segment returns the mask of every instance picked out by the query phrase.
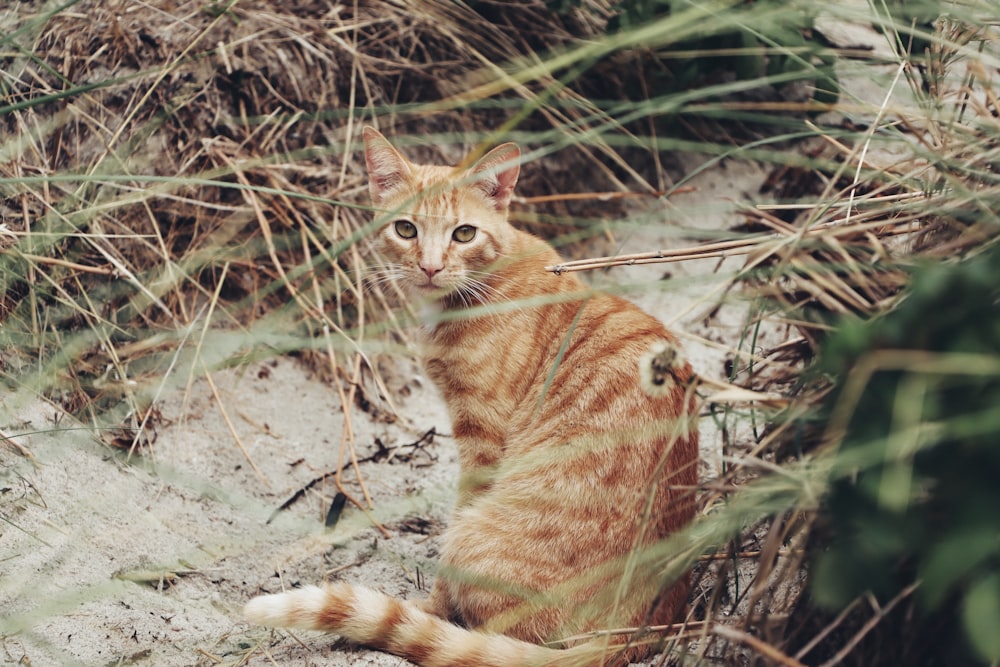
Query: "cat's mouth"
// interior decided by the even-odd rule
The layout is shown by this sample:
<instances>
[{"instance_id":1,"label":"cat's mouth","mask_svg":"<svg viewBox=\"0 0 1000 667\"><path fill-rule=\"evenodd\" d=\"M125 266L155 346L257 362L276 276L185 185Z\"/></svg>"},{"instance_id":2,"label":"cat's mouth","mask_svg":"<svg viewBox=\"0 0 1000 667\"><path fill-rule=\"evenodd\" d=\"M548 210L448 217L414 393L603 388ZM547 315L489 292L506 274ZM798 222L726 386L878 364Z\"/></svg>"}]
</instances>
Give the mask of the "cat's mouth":
<instances>
[{"instance_id":1,"label":"cat's mouth","mask_svg":"<svg viewBox=\"0 0 1000 667\"><path fill-rule=\"evenodd\" d=\"M452 289L447 285L440 284L432 278L422 282L414 282L413 285L414 289L421 295L441 297Z\"/></svg>"},{"instance_id":2,"label":"cat's mouth","mask_svg":"<svg viewBox=\"0 0 1000 667\"><path fill-rule=\"evenodd\" d=\"M459 288L459 282L451 275L440 275L427 276L423 274L419 276L412 275L408 281L408 287L412 295L427 299L439 300L445 298Z\"/></svg>"}]
</instances>

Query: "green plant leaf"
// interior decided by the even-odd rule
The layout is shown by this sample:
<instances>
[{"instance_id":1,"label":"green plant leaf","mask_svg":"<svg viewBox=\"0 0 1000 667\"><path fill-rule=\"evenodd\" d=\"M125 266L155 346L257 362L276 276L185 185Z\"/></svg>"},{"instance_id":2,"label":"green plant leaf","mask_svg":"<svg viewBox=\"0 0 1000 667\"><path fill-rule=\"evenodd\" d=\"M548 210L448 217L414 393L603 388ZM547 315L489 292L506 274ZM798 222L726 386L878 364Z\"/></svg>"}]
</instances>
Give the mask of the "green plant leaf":
<instances>
[{"instance_id":1,"label":"green plant leaf","mask_svg":"<svg viewBox=\"0 0 1000 667\"><path fill-rule=\"evenodd\" d=\"M1000 538L986 526L974 523L961 527L940 538L939 542L933 547L929 556L920 571L923 583L920 592L920 596L927 608L933 608L940 604L951 588L997 551L1000 544ZM1000 634L1000 623L996 626Z\"/></svg>"},{"instance_id":2,"label":"green plant leaf","mask_svg":"<svg viewBox=\"0 0 1000 667\"><path fill-rule=\"evenodd\" d=\"M972 646L985 659L991 661L1000 660L1000 573L994 572L975 583L965 597L963 608L963 621Z\"/></svg>"}]
</instances>

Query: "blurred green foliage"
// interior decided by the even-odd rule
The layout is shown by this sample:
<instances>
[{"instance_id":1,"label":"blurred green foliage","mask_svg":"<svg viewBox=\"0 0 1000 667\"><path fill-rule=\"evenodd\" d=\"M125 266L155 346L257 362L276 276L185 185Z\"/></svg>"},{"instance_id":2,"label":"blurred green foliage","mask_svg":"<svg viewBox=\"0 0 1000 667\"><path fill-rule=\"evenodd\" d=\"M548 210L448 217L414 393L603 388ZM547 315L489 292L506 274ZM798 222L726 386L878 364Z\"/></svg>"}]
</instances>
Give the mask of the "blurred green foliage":
<instances>
[{"instance_id":1,"label":"blurred green foliage","mask_svg":"<svg viewBox=\"0 0 1000 667\"><path fill-rule=\"evenodd\" d=\"M672 50L699 52L703 55L683 61L672 73L673 85L680 89L684 89L702 79L720 71L730 71L742 80L794 70L801 70L807 57L800 59L779 51L788 47L809 48L806 32L812 27L814 5L805 6L777 0L758 0L748 4L747 19L752 17L748 10L751 5L756 12L764 12L771 6L781 6L783 10L764 26L756 25L749 19L744 26L739 24L740 11L732 11L732 23L724 29L719 29L725 22L706 22L703 35L675 45ZM692 3L682 0L630 0L619 5L621 11L611 22L611 30L629 29L684 9ZM766 56L761 49L777 47Z\"/></svg>"},{"instance_id":2,"label":"blurred green foliage","mask_svg":"<svg viewBox=\"0 0 1000 667\"><path fill-rule=\"evenodd\" d=\"M625 0L615 5L616 14L609 20L608 29L611 33L636 29L662 18L700 6L719 19L704 21L700 34L671 43L669 48L645 54L651 89L660 93L682 91L730 77L743 81L772 78L778 87L790 81L811 80L814 90L812 98L816 103L833 104L839 99L840 85L833 67L834 59L821 35L812 30L816 14L823 6L817 3L780 0L752 0L727 7L689 0ZM547 4L559 12L583 5L582 0L555 0Z\"/></svg>"},{"instance_id":3,"label":"blurred green foliage","mask_svg":"<svg viewBox=\"0 0 1000 667\"><path fill-rule=\"evenodd\" d=\"M1000 251L995 247L968 261L922 266L914 271L911 289L896 309L872 321L844 323L826 342L819 369L834 379L837 388L823 415L833 430L843 427L836 478L823 509L832 527L832 542L816 561L812 581L814 599L823 606L839 609L859 594L871 590L883 601L918 580L917 607L930 614L954 604L973 650L984 660L1000 661Z\"/></svg>"}]
</instances>

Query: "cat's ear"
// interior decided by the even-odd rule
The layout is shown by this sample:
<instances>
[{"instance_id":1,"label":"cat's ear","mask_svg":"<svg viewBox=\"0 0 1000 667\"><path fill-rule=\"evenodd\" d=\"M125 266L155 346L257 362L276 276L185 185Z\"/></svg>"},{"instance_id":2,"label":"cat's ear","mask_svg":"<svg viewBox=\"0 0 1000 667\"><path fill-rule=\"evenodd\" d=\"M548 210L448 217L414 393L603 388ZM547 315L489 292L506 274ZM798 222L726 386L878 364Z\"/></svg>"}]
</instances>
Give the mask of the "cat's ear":
<instances>
[{"instance_id":1,"label":"cat's ear","mask_svg":"<svg viewBox=\"0 0 1000 667\"><path fill-rule=\"evenodd\" d=\"M378 205L390 197L410 179L411 175L409 163L389 142L383 135L369 125L363 129L363 136L365 148L365 155L369 178L369 187L373 204Z\"/></svg>"},{"instance_id":2,"label":"cat's ear","mask_svg":"<svg viewBox=\"0 0 1000 667\"><path fill-rule=\"evenodd\" d=\"M472 173L475 180L474 184L494 205L497 210L505 212L508 208L519 173L520 166L519 159L521 154L518 146L513 143L506 143L493 149L478 161L472 169Z\"/></svg>"}]
</instances>

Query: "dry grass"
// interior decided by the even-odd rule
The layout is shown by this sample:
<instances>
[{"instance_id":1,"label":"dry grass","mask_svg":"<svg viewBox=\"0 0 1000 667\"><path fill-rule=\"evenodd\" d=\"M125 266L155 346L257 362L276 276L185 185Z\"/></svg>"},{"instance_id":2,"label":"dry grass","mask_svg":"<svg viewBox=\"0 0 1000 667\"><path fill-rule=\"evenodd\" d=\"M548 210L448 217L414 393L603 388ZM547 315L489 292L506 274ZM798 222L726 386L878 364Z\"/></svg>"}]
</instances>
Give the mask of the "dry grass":
<instances>
[{"instance_id":1,"label":"dry grass","mask_svg":"<svg viewBox=\"0 0 1000 667\"><path fill-rule=\"evenodd\" d=\"M536 148L533 158L569 146L566 163L587 164L588 183L579 184L579 170L526 165L519 216L550 236L598 237L627 194L677 192L685 180L662 166L657 148L693 144L675 137L686 132L761 132L757 125L682 120L667 133L657 114L669 105L652 93L638 103L614 105L592 97L597 88L619 92L645 84L643 66L632 79L619 65L652 64L640 55L655 33L600 41L611 6L595 1L567 14L552 13L542 3L465 5L442 0L420 3L419 9L384 1L339 5L316 0L287 11L279 2L80 2L56 8L25 2L0 10L0 246L3 381L47 394L106 433L116 447L141 448L160 393L217 369L278 352L301 355L336 386L346 416L356 404L376 405L391 420L391 398L363 344L387 332L394 344L405 344L392 294L362 287L364 239L369 230L366 184L356 153L361 122L379 122L395 134L425 138L407 151L421 159L453 162L468 144L484 145L508 133ZM939 23L922 69L899 57L893 86L910 89L919 104L911 109L882 104L866 128L811 125L810 138L782 156L772 154L777 205L745 208L745 226L723 239L637 256L570 262L552 270L586 270L611 265L747 256L731 287L756 299L752 318L791 324L798 335L780 348L754 355L732 375L734 385L711 391L712 410L757 405L771 425L755 440L729 450L728 475L707 485L705 499L718 521L694 543L704 546L690 623L672 629L675 652L691 646L690 660L726 664L812 664L816 645L840 642L826 664L847 664L857 643L896 607L866 607L864 600L818 629L794 615L805 589L804 561L827 471L816 434L800 434L774 412L801 415L828 393L826 383L801 383L801 374L837 317L871 317L894 307L913 263L962 257L996 241L1000 192L995 173L999 142L995 36L971 20ZM709 109L767 116L774 106L731 103L741 86L724 84L705 96ZM351 428L343 435L341 459L353 456ZM737 156L740 150L712 143L705 152ZM784 103L785 116L812 109L808 105ZM885 158L885 145L906 150ZM596 62L599 77L582 76Z\"/></svg>"},{"instance_id":2,"label":"dry grass","mask_svg":"<svg viewBox=\"0 0 1000 667\"><path fill-rule=\"evenodd\" d=\"M360 290L361 262L356 243L367 233L366 184L355 153L360 119L394 125L398 133L474 137L470 128L497 127L507 112L501 105L452 96L467 77L481 76L487 65L564 40L585 25L549 26L538 34L487 22L453 3L428 3L417 13L391 3L366 3L357 10L319 2L298 6L294 15L268 2L182 3L167 10L138 3L78 2L47 15L20 4L5 13L4 116L2 216L5 238L3 309L8 335L33 337L30 356L46 359L60 348L79 346L72 374L49 372L35 381L50 393L60 393L71 412L95 418L123 398L129 402L132 423L149 408L150 398L127 386L160 373L179 347L189 347L198 336L178 340L178 334L209 323L242 330L252 344L272 331L276 318L283 333L329 332L321 350L340 349L344 358L329 361L334 374L358 376L359 361L350 359L370 322L392 320L383 295ZM449 148L434 141L414 151L428 160L454 160ZM572 124L582 111L553 111L553 124ZM525 188L542 187L544 173L527 174ZM314 345L294 337L285 344L307 350ZM521 85L516 95L537 102L536 95Z\"/></svg>"}]
</instances>

